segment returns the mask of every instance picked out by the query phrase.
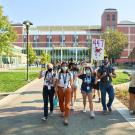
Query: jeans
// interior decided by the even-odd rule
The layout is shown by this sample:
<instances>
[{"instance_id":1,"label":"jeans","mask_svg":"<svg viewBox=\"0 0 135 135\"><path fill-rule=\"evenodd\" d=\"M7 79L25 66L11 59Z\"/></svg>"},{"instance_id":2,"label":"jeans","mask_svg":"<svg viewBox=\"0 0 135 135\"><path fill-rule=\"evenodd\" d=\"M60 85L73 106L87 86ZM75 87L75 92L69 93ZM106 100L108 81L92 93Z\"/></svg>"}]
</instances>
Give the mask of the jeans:
<instances>
[{"instance_id":1,"label":"jeans","mask_svg":"<svg viewBox=\"0 0 135 135\"><path fill-rule=\"evenodd\" d=\"M114 91L114 89L111 83L108 83L104 84L101 82L100 81L99 85L101 93L101 101L102 103L103 111L106 111L108 106L108 108L110 108L113 102L115 94ZM109 100L106 106L106 93L108 93L109 97Z\"/></svg>"},{"instance_id":2,"label":"jeans","mask_svg":"<svg viewBox=\"0 0 135 135\"><path fill-rule=\"evenodd\" d=\"M48 117L48 99L49 97L50 107L50 112L52 112L54 108L53 101L55 91L54 93L54 87L51 87L51 91L50 89L49 91L47 86L44 86L43 89L43 94L44 108L44 117Z\"/></svg>"}]
</instances>

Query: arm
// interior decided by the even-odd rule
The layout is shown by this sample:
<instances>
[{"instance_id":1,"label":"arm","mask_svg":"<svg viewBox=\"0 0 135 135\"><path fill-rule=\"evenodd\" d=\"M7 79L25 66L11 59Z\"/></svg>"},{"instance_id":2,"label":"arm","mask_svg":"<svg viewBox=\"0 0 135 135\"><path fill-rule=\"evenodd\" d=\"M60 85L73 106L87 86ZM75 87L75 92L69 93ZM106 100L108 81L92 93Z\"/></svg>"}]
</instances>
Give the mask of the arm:
<instances>
[{"instance_id":1,"label":"arm","mask_svg":"<svg viewBox=\"0 0 135 135\"><path fill-rule=\"evenodd\" d=\"M110 77L115 78L116 78L116 74L114 69L112 72L112 73L109 74Z\"/></svg>"}]
</instances>

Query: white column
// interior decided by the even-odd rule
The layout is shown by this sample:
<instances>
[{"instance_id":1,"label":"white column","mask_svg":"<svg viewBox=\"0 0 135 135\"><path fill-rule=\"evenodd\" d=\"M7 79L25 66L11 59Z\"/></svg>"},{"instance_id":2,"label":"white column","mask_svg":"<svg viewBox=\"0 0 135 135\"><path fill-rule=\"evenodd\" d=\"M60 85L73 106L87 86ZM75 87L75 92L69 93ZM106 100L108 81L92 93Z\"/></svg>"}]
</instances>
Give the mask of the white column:
<instances>
[{"instance_id":1,"label":"white column","mask_svg":"<svg viewBox=\"0 0 135 135\"><path fill-rule=\"evenodd\" d=\"M76 63L77 61L77 47L76 49Z\"/></svg>"},{"instance_id":2,"label":"white column","mask_svg":"<svg viewBox=\"0 0 135 135\"><path fill-rule=\"evenodd\" d=\"M62 57L63 57L62 51L62 47L61 49L61 63L63 59Z\"/></svg>"}]
</instances>

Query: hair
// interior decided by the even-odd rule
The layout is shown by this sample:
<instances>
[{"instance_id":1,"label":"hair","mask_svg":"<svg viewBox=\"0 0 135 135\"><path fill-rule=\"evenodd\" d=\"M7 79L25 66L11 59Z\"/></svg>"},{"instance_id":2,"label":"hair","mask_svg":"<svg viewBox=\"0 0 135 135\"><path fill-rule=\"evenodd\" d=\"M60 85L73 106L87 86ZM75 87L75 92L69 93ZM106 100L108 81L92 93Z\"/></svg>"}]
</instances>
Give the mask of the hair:
<instances>
[{"instance_id":1,"label":"hair","mask_svg":"<svg viewBox=\"0 0 135 135\"><path fill-rule=\"evenodd\" d=\"M68 66L67 62L62 62L61 65L61 67L62 67L65 63L67 67ZM64 73L63 69L61 68L61 69L59 73ZM66 72L67 73L69 73L68 69Z\"/></svg>"},{"instance_id":2,"label":"hair","mask_svg":"<svg viewBox=\"0 0 135 135\"><path fill-rule=\"evenodd\" d=\"M104 56L104 59L108 58L108 56Z\"/></svg>"},{"instance_id":3,"label":"hair","mask_svg":"<svg viewBox=\"0 0 135 135\"><path fill-rule=\"evenodd\" d=\"M90 69L91 73L91 75L92 77L94 73L93 72L93 71L91 67L85 67L84 70L89 69Z\"/></svg>"}]
</instances>

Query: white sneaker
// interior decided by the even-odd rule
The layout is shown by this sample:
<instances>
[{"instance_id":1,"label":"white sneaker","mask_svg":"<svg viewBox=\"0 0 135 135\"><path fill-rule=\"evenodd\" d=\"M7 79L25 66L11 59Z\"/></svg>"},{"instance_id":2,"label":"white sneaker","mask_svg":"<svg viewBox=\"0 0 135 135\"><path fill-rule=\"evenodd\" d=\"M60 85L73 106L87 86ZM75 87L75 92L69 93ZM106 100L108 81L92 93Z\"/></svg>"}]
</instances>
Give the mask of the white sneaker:
<instances>
[{"instance_id":1,"label":"white sneaker","mask_svg":"<svg viewBox=\"0 0 135 135\"><path fill-rule=\"evenodd\" d=\"M90 116L91 118L95 118L95 115L93 111L90 111Z\"/></svg>"},{"instance_id":2,"label":"white sneaker","mask_svg":"<svg viewBox=\"0 0 135 135\"><path fill-rule=\"evenodd\" d=\"M50 111L49 116L53 116L53 112L51 112Z\"/></svg>"},{"instance_id":3,"label":"white sneaker","mask_svg":"<svg viewBox=\"0 0 135 135\"><path fill-rule=\"evenodd\" d=\"M86 111L85 107L83 110L84 114Z\"/></svg>"},{"instance_id":4,"label":"white sneaker","mask_svg":"<svg viewBox=\"0 0 135 135\"><path fill-rule=\"evenodd\" d=\"M41 120L46 121L47 119L47 117L43 117L42 119L41 117Z\"/></svg>"}]
</instances>

